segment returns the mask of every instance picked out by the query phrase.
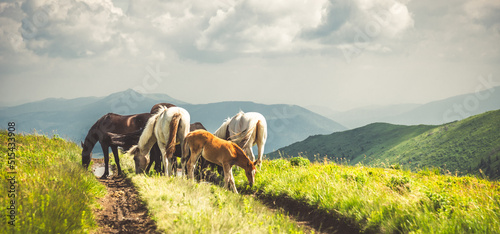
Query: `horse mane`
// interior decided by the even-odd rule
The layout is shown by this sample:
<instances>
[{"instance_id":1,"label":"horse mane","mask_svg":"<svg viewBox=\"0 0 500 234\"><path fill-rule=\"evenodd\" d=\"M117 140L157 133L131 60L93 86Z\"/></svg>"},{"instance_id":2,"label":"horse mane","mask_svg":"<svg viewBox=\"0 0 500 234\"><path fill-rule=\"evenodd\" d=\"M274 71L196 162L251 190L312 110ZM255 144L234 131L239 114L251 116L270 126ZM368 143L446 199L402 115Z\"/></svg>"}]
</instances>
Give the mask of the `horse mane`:
<instances>
[{"instance_id":1,"label":"horse mane","mask_svg":"<svg viewBox=\"0 0 500 234\"><path fill-rule=\"evenodd\" d=\"M151 117L149 119L140 137L138 142L138 146L141 148L147 144L152 136L154 136L154 129L159 116L165 112L169 108L162 106L159 109L159 111Z\"/></svg>"}]
</instances>

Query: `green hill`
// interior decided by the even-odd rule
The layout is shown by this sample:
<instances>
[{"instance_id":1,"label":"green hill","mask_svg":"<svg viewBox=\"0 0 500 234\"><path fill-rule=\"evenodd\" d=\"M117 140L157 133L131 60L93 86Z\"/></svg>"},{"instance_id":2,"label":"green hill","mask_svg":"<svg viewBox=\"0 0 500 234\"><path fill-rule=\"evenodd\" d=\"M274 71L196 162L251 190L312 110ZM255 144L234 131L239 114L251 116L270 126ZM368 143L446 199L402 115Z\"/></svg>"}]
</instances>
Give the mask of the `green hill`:
<instances>
[{"instance_id":1,"label":"green hill","mask_svg":"<svg viewBox=\"0 0 500 234\"><path fill-rule=\"evenodd\" d=\"M0 162L0 176L3 180L0 184L0 202L2 209L0 233L87 233L93 231L96 227L92 208L97 205L97 198L105 195L106 191L105 187L96 180L93 174L84 170L81 165L81 148L74 143L68 142L58 137L50 138L45 136L25 135L20 135L2 130L0 134L0 152L5 155Z\"/></svg>"},{"instance_id":2,"label":"green hill","mask_svg":"<svg viewBox=\"0 0 500 234\"><path fill-rule=\"evenodd\" d=\"M461 175L470 174L484 174L495 180L500 177L498 169L500 165L500 109L467 118L463 120L438 126L419 125L415 126L407 126L378 123L372 124L352 130L325 135L312 136L303 141L292 144L268 155L269 158L302 156L307 157L311 160L321 160L325 157L331 160L353 164L360 163L371 166L386 167L395 163L414 170L419 168L430 167L438 167L445 173Z\"/></svg>"}]
</instances>

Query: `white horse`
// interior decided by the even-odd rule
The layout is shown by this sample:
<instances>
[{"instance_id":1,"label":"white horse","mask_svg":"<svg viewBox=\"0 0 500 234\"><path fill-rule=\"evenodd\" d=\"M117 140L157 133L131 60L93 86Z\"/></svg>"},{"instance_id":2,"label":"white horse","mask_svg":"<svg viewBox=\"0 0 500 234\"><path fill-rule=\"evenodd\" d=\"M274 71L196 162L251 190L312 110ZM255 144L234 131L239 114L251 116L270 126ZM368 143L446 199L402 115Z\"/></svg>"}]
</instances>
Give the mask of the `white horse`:
<instances>
[{"instance_id":1,"label":"white horse","mask_svg":"<svg viewBox=\"0 0 500 234\"><path fill-rule=\"evenodd\" d=\"M255 112L249 112L245 113L241 111L232 118L226 119L219 129L217 129L214 135L222 139L231 141L236 143L243 149L252 162L256 159L251 146L258 145L258 160L254 162L257 165L261 165L265 144L267 137L267 124L266 120L262 114Z\"/></svg>"},{"instance_id":2,"label":"white horse","mask_svg":"<svg viewBox=\"0 0 500 234\"><path fill-rule=\"evenodd\" d=\"M155 142L157 142L163 157L162 156L165 173L168 176L173 174L173 161L176 157L172 157L175 150L175 146L177 142L183 144L186 136L189 132L190 128L190 115L185 109L178 107L173 107L167 108L162 106L158 112L149 119L139 139L138 144L132 147L128 152L129 154L134 155L134 159L136 167L136 173L141 173L145 170L147 163L146 155L151 149Z\"/></svg>"}]
</instances>

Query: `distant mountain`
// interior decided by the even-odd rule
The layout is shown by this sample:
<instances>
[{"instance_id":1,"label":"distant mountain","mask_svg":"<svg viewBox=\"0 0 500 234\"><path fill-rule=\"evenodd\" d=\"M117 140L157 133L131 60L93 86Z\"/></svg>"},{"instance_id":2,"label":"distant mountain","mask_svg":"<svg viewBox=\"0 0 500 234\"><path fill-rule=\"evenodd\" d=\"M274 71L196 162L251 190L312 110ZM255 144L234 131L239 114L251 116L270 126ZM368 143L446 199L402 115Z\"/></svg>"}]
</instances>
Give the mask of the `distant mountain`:
<instances>
[{"instance_id":1,"label":"distant mountain","mask_svg":"<svg viewBox=\"0 0 500 234\"><path fill-rule=\"evenodd\" d=\"M321 160L325 157L331 160L353 164L361 162L363 165L387 167L392 164L399 164L412 169L428 167L438 167L449 173L463 175L468 173L473 174L481 174L480 170L492 178L500 178L500 109L473 116L463 120L441 125L429 125L407 126L382 123L375 123L356 129L324 135L311 136L305 140L283 148L278 151L268 154L268 158L303 156L313 160Z\"/></svg>"},{"instance_id":2,"label":"distant mountain","mask_svg":"<svg viewBox=\"0 0 500 234\"><path fill-rule=\"evenodd\" d=\"M105 97L91 97L72 99L56 99L52 98L12 107L2 108L0 114L1 122L16 121L17 132L25 132L30 133L34 131L47 135L57 134L64 138L77 142L82 141L90 128L98 118L107 113L111 112L124 115L149 112L153 105L162 102L167 102L175 104L184 108L190 112L192 122L202 122L209 131L214 132L223 122L226 118L234 116L240 110L247 112L255 111L263 114L266 118L268 125L268 140L266 146L266 152L274 151L279 148L304 139L310 135L319 134L325 134L347 129L341 125L329 119L298 106L288 105L267 105L248 102L226 102L194 105L186 103L163 94L141 94L130 89L123 92L115 93Z\"/></svg>"},{"instance_id":3,"label":"distant mountain","mask_svg":"<svg viewBox=\"0 0 500 234\"><path fill-rule=\"evenodd\" d=\"M413 110L422 105L418 104L398 104L400 105L381 106L377 106L358 108L342 112L333 110L329 108L325 107L317 106L308 106L307 108L310 110L334 120L351 129L367 125L372 123L381 122L389 122L388 119L393 119L394 117Z\"/></svg>"},{"instance_id":4,"label":"distant mountain","mask_svg":"<svg viewBox=\"0 0 500 234\"><path fill-rule=\"evenodd\" d=\"M386 106L379 106L360 108L342 112L332 110L326 107L316 106L308 106L307 108L315 112L334 120L347 127L352 129L376 122L383 122L395 124L414 125L422 124L437 125L446 123L457 120L461 120L471 116L493 110L500 109L500 86L478 92L456 96L424 104L405 104Z\"/></svg>"}]
</instances>

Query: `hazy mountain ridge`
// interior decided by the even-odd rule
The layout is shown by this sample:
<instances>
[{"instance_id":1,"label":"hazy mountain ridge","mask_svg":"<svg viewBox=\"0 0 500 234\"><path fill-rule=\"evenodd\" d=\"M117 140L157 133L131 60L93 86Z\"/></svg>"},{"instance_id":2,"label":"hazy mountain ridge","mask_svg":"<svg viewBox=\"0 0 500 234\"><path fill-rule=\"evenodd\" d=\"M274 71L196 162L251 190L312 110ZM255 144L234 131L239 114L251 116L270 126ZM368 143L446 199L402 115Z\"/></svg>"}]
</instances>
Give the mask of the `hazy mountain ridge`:
<instances>
[{"instance_id":1,"label":"hazy mountain ridge","mask_svg":"<svg viewBox=\"0 0 500 234\"><path fill-rule=\"evenodd\" d=\"M359 108L346 111L336 111L326 107L316 106L308 106L307 108L315 112L334 120L351 129L360 127L371 123L382 122L395 124L412 125L424 124L433 125L438 125L462 119L488 111L500 109L500 85L483 91L455 96L423 104L401 104L385 106L378 106Z\"/></svg>"},{"instance_id":2,"label":"hazy mountain ridge","mask_svg":"<svg viewBox=\"0 0 500 234\"><path fill-rule=\"evenodd\" d=\"M479 174L483 173L493 178L500 178L499 168L500 164L500 109L473 116L463 120L441 125L427 125L409 126L380 123L372 124L356 129L324 135L312 136L303 141L292 144L268 155L269 158L303 156L313 160L326 157L332 160L346 162L353 165L359 162L365 165L386 167L392 164L399 164L413 169L427 167L437 167L447 172L460 175L469 174Z\"/></svg>"},{"instance_id":3,"label":"hazy mountain ridge","mask_svg":"<svg viewBox=\"0 0 500 234\"><path fill-rule=\"evenodd\" d=\"M51 135L56 134L76 142L83 140L91 126L103 115L110 112L125 115L149 112L152 106L157 103L166 102L172 103L182 107L189 111L191 116L191 122L202 122L210 132L214 132L223 122L226 118L234 116L240 110L247 112L253 111L262 113L266 117L268 125L268 140L266 146L266 152L272 151L315 134L325 134L346 129L342 125L299 106L291 105L267 105L250 102L224 102L205 104L189 104L162 94L141 94L129 89L123 92L115 93L105 97L94 97L70 99L51 98L36 102L28 103L18 106L3 108L0 114L0 120L4 122L12 121L16 122L17 131L30 133L35 130L39 133Z\"/></svg>"}]
</instances>

